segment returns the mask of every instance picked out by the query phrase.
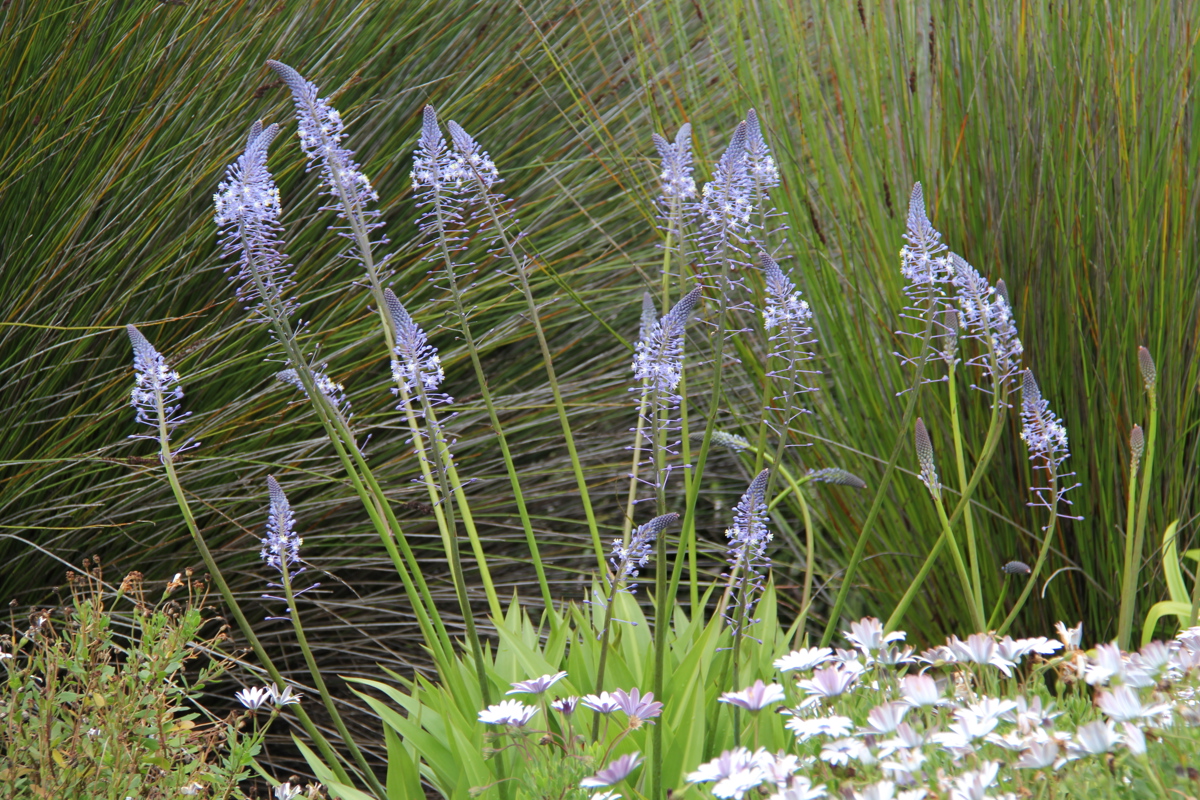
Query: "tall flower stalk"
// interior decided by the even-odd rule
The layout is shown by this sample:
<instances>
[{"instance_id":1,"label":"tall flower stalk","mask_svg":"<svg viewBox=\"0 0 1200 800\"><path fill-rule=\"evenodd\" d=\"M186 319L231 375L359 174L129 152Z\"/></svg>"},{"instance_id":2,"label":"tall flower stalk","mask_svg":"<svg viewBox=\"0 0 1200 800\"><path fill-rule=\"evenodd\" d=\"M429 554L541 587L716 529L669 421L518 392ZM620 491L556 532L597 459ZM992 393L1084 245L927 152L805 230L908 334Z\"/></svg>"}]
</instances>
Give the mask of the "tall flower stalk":
<instances>
[{"instance_id":1,"label":"tall flower stalk","mask_svg":"<svg viewBox=\"0 0 1200 800\"><path fill-rule=\"evenodd\" d=\"M902 362L912 364L915 368L911 383L906 391L908 398L899 429L906 432L913 422L927 363L937 352L931 351L937 315L944 305L942 286L946 279L948 268L940 233L933 227L927 216L922 186L917 182L911 192L905 237L906 244L900 251L902 276L908 281L905 291L912 305L902 313L903 317L917 319L923 326L922 334L907 334L916 337L915 356L901 356ZM836 631L857 569L863 558L871 529L881 509L906 439L902 434L897 439L843 574L841 583L821 641L821 646L828 646Z\"/></svg>"},{"instance_id":2,"label":"tall flower stalk","mask_svg":"<svg viewBox=\"0 0 1200 800\"><path fill-rule=\"evenodd\" d=\"M605 560L603 547L591 502L585 477L566 410L550 350L541 321L540 313L529 283L529 272L533 259L517 252L514 240L508 231L512 213L505 198L492 188L501 180L495 164L475 140L460 126L452 120L447 125L456 157L455 165L469 188L465 190L468 201L481 207L484 234L498 245L496 254L507 257L522 290L538 342L556 410L564 436L599 567L603 573Z\"/></svg>"},{"instance_id":3,"label":"tall flower stalk","mask_svg":"<svg viewBox=\"0 0 1200 800\"><path fill-rule=\"evenodd\" d=\"M801 382L801 377L812 373L803 366L814 356L808 349L815 341L812 337L812 312L807 302L801 298L796 286L764 249L760 254L760 262L764 275L767 292L763 310L764 327L769 333L768 362L782 362L782 369L770 366L765 372L765 390L762 412L763 426L760 430L759 453L765 451L765 427L771 411L777 413L781 421L776 434L777 441L774 454L770 461L776 468L769 478L766 494L772 496L777 473L787 475L783 467L784 456L790 440L789 429L790 423L804 412L797 405L797 396L816 390ZM800 505L805 528L805 573L797 637L804 630L811 597L815 551L811 515L802 491L795 491L796 500ZM772 397L772 379L780 381L780 395Z\"/></svg>"},{"instance_id":4,"label":"tall flower stalk","mask_svg":"<svg viewBox=\"0 0 1200 800\"><path fill-rule=\"evenodd\" d=\"M262 541L261 557L264 562L280 573L280 583L267 585L283 589L283 599L287 603L286 615L292 626L311 677L327 712L367 783L377 792L385 791L353 738L336 706L311 649L296 606L296 596L315 587L313 584L298 592L293 588L292 579L304 570L299 555L302 538L296 533L294 515L285 493L274 476L267 476L269 499L267 535Z\"/></svg>"},{"instance_id":5,"label":"tall flower stalk","mask_svg":"<svg viewBox=\"0 0 1200 800\"><path fill-rule=\"evenodd\" d=\"M478 347L470 326L462 289L459 283L457 255L464 249L463 210L457 188L466 179L458 162L447 149L433 105L426 105L422 115L422 126L411 175L418 206L423 210L419 228L428 243L435 245L435 252L430 258L441 266L443 280L450 292L459 330L462 334L490 422L503 458L545 606L549 608L553 603L532 525L521 488L518 474L479 355Z\"/></svg>"},{"instance_id":6,"label":"tall flower stalk","mask_svg":"<svg viewBox=\"0 0 1200 800\"><path fill-rule=\"evenodd\" d=\"M1066 429L1061 420L1050 410L1048 402L1043 397L1031 370L1026 369L1022 376L1022 396L1021 417L1023 422L1021 437L1027 446L1035 475L1039 471L1043 472L1045 485L1031 488L1034 498L1028 505L1045 508L1049 513L1049 522L1043 529L1044 534L1036 561L1020 596L997 631L997 635L1003 635L1011 625L1027 600L1044 565L1060 517L1077 518L1061 514L1059 508L1061 503L1071 504L1063 495L1072 487L1060 488L1060 480L1073 474L1062 472L1063 463L1070 456Z\"/></svg>"},{"instance_id":7,"label":"tall flower stalk","mask_svg":"<svg viewBox=\"0 0 1200 800\"><path fill-rule=\"evenodd\" d=\"M267 167L268 147L279 130L276 124L265 128L257 121L251 127L244 152L229 168L214 198L223 251L238 265L239 295L259 320L266 322L285 353L296 380L303 389L400 576L424 634L440 662L454 651L441 617L431 612L435 606L419 565L384 494L361 453L345 416L323 389L322 374L313 368L300 347L290 318L296 305L283 293L291 278L278 238L280 212L277 189Z\"/></svg>"},{"instance_id":8,"label":"tall flower stalk","mask_svg":"<svg viewBox=\"0 0 1200 800\"><path fill-rule=\"evenodd\" d=\"M484 702L490 702L489 684L486 675L482 648L468 594L462 562L453 498L457 500L469 530L475 530L468 505L460 499L461 490L446 436L434 409L434 398L444 376L437 352L428 342L425 332L416 324L389 287L384 290L385 304L392 321L397 343L392 368L395 391L401 399L400 408L408 421L419 463L442 534L444 547L449 560L453 580ZM493 588L489 593L492 614L497 620L503 616ZM424 421L424 430L418 420L418 414Z\"/></svg>"},{"instance_id":9,"label":"tall flower stalk","mask_svg":"<svg viewBox=\"0 0 1200 800\"><path fill-rule=\"evenodd\" d=\"M188 415L180 412L183 395L180 377L140 331L134 325L128 325L126 330L133 349L136 378L130 401L137 412L137 421L154 429L153 436L140 435L136 438L151 438L157 442L161 461L168 482L192 539L230 612L264 668L277 686L285 686L284 678L261 643L228 585L198 527L174 466L175 451L170 440L172 432ZM315 743L339 779L349 783L349 777L329 742L301 707L296 712L302 726ZM254 141L263 130L257 123L250 140Z\"/></svg>"},{"instance_id":10,"label":"tall flower stalk","mask_svg":"<svg viewBox=\"0 0 1200 800\"><path fill-rule=\"evenodd\" d=\"M1138 457L1131 465L1126 537L1132 536L1132 553L1128 552L1124 571L1119 622L1118 641L1127 643L1131 636L1138 576L1145 544L1145 537L1151 476L1154 460L1157 429L1157 368L1149 350L1139 346L1137 354L1140 372L1149 403L1149 418L1148 429L1140 448L1135 448L1136 442L1131 440L1131 445ZM1137 470L1137 461L1143 460L1141 486L1138 498L1136 524L1133 517L1134 493L1133 488ZM1196 624L1193 613L1192 624Z\"/></svg>"}]
</instances>

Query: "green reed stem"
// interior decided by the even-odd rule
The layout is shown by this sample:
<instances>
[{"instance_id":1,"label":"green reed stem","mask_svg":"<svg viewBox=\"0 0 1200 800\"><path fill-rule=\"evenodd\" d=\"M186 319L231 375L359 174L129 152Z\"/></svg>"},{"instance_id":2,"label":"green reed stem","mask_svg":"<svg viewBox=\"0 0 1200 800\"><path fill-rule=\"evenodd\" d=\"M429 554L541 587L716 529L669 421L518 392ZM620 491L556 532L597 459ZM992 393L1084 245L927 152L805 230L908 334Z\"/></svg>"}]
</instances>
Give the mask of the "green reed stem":
<instances>
[{"instance_id":1,"label":"green reed stem","mask_svg":"<svg viewBox=\"0 0 1200 800\"><path fill-rule=\"evenodd\" d=\"M993 630L994 626L1002 612L1003 603L1006 598L1010 576L1006 575L1001 584L1001 588L997 600L991 613L988 618L987 626L985 630Z\"/></svg>"},{"instance_id":2,"label":"green reed stem","mask_svg":"<svg viewBox=\"0 0 1200 800\"><path fill-rule=\"evenodd\" d=\"M1134 592L1136 592L1137 576L1141 566L1141 557L1144 552L1145 533L1147 521L1151 479L1155 456L1155 449L1157 429L1157 394L1155 385L1151 384L1146 387L1150 404L1145 453L1145 461L1142 471L1142 479L1139 494L1136 534L1134 542Z\"/></svg>"}]
</instances>

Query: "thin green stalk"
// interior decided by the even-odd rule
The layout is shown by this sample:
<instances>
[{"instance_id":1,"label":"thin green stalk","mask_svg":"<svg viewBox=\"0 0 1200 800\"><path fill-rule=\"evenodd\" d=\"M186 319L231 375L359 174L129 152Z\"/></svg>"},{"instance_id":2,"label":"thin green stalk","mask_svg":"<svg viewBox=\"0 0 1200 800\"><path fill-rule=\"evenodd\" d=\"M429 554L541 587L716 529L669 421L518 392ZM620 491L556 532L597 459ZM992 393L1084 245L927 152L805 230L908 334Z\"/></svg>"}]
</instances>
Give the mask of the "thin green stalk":
<instances>
[{"instance_id":1,"label":"thin green stalk","mask_svg":"<svg viewBox=\"0 0 1200 800\"><path fill-rule=\"evenodd\" d=\"M195 544L226 605L261 663L277 686L285 686L286 682L261 643L245 616L223 576L196 523L174 467L166 421L165 407L161 393L156 391L156 400L159 434L160 456L170 486ZM297 706L296 713L306 733L316 744L322 755L341 781L352 784L337 755L328 741L312 721L305 710Z\"/></svg>"},{"instance_id":2,"label":"thin green stalk","mask_svg":"<svg viewBox=\"0 0 1200 800\"><path fill-rule=\"evenodd\" d=\"M1147 522L1151 480L1155 456L1155 448L1157 429L1157 396L1155 380L1149 380L1146 384L1150 407L1146 441L1145 462L1142 472L1142 478L1139 495L1136 534L1134 544L1134 555L1137 565L1136 569L1140 569L1141 555L1144 551L1145 531ZM1136 593L1136 582L1134 590Z\"/></svg>"},{"instance_id":3,"label":"thin green stalk","mask_svg":"<svg viewBox=\"0 0 1200 800\"><path fill-rule=\"evenodd\" d=\"M956 384L956 364L950 364L948 371L948 390L949 406L956 465L959 486L965 490L967 482L964 453L960 422ZM983 600L979 559L971 509L969 504L964 508L963 517L967 542L973 591L972 600L976 609L983 610Z\"/></svg>"},{"instance_id":4,"label":"thin green stalk","mask_svg":"<svg viewBox=\"0 0 1200 800\"><path fill-rule=\"evenodd\" d=\"M827 647L837 629L852 583L855 572L863 557L871 528L882 507L887 489L907 439L907 432L911 429L926 365L929 359L928 350L932 336L934 319L931 311L927 316L926 327L917 352L922 354L920 362L908 391L909 396L899 429L904 432L897 439L869 511L860 531L855 547L845 568L842 581L819 646Z\"/></svg>"},{"instance_id":5,"label":"thin green stalk","mask_svg":"<svg viewBox=\"0 0 1200 800\"><path fill-rule=\"evenodd\" d=\"M347 728L343 719L338 711L311 650L303 627L300 622L287 566L287 558L286 554L279 559L282 573L282 585L288 608L288 612L299 646L324 706L338 732L349 749L352 757L362 771L363 776L377 797L383 800L389 796L387 791L379 781Z\"/></svg>"},{"instance_id":6,"label":"thin green stalk","mask_svg":"<svg viewBox=\"0 0 1200 800\"><path fill-rule=\"evenodd\" d=\"M410 396L403 383L398 386L405 414L408 420L423 477L426 482L442 535L459 606L462 614L484 705L490 704L490 686L484 665L483 652L467 590L458 538L457 526L448 478L449 456L443 434L435 416L424 385L416 380L419 397L431 441L428 448L423 444L424 434L417 422L410 400ZM488 594L493 616L498 620L504 618L493 588ZM480 550L475 554L482 563L483 556ZM436 474L436 487L431 472Z\"/></svg>"},{"instance_id":7,"label":"thin green stalk","mask_svg":"<svg viewBox=\"0 0 1200 800\"><path fill-rule=\"evenodd\" d=\"M433 192L433 200L438 244L459 325L477 380L482 398L508 473L515 501L539 584L545 609L553 609L553 598L550 592L543 564L521 488L518 473L509 448L483 368L476 343L470 327L461 289L458 284L454 263L447 239L445 210L440 192ZM461 482L456 480L456 485L461 487Z\"/></svg>"},{"instance_id":8,"label":"thin green stalk","mask_svg":"<svg viewBox=\"0 0 1200 800\"><path fill-rule=\"evenodd\" d=\"M1135 550L1136 481L1140 458L1137 452L1131 454L1128 480L1127 503L1127 510L1121 596L1119 614L1118 645L1121 650L1128 650L1130 642L1136 595L1136 587L1141 558L1141 553Z\"/></svg>"},{"instance_id":9,"label":"thin green stalk","mask_svg":"<svg viewBox=\"0 0 1200 800\"><path fill-rule=\"evenodd\" d=\"M1007 391L1001 386L1001 394L994 395L992 415L983 450L972 473L971 479L963 491L953 513L949 517L948 522L952 526L965 510L987 467L997 448L1002 430L1002 420L1001 409L1006 406ZM925 561L885 624L885 630L890 632L895 630L917 594L946 542L944 528L927 556Z\"/></svg>"},{"instance_id":10,"label":"thin green stalk","mask_svg":"<svg viewBox=\"0 0 1200 800\"><path fill-rule=\"evenodd\" d=\"M996 602L992 611L988 618L986 630L993 630L994 626L1002 612L1003 603L1006 598L1010 576L1006 575L1001 585L1001 589Z\"/></svg>"},{"instance_id":11,"label":"thin green stalk","mask_svg":"<svg viewBox=\"0 0 1200 800\"><path fill-rule=\"evenodd\" d=\"M976 605L972 593L972 585L970 576L948 519L940 492L934 495L934 501L942 527L942 535L949 544L953 561L963 587L966 601L970 608L972 620L978 632L986 631L986 621L983 616L982 608Z\"/></svg>"},{"instance_id":12,"label":"thin green stalk","mask_svg":"<svg viewBox=\"0 0 1200 800\"><path fill-rule=\"evenodd\" d=\"M997 637L1004 635L1029 597L1046 559L1055 530L1058 517L1057 508L1060 496L1057 481L1057 476L1052 467L1049 471L1050 508L1051 516L1044 535L1037 560L1022 592L1010 612L996 632Z\"/></svg>"},{"instance_id":13,"label":"thin green stalk","mask_svg":"<svg viewBox=\"0 0 1200 800\"><path fill-rule=\"evenodd\" d=\"M501 241L518 277L543 358L543 363L551 388L555 406L561 425L592 540L601 575L605 573L605 563L604 550L590 500L587 485L566 411L553 363L552 355L540 319L540 315L529 284L526 263L517 254L510 238L505 230L491 194L478 172L472 167L477 191L489 214L497 236Z\"/></svg>"}]
</instances>

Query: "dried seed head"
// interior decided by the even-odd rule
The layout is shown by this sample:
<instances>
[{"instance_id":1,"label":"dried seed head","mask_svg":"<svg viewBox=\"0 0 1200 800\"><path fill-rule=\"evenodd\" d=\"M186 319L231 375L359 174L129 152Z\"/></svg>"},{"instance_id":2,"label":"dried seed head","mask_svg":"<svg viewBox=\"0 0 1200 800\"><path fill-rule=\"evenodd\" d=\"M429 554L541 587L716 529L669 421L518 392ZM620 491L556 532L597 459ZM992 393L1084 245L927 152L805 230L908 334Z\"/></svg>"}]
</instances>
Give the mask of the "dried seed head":
<instances>
[{"instance_id":1,"label":"dried seed head","mask_svg":"<svg viewBox=\"0 0 1200 800\"><path fill-rule=\"evenodd\" d=\"M937 475L932 444L926 427L922 419L918 417L915 428L915 445L920 466L920 477L935 498L940 495L940 486Z\"/></svg>"},{"instance_id":2,"label":"dried seed head","mask_svg":"<svg viewBox=\"0 0 1200 800\"><path fill-rule=\"evenodd\" d=\"M1151 392L1155 389L1157 377L1157 373L1155 364L1147 348L1143 346L1138 348L1138 360L1140 369L1147 392Z\"/></svg>"},{"instance_id":3,"label":"dried seed head","mask_svg":"<svg viewBox=\"0 0 1200 800\"><path fill-rule=\"evenodd\" d=\"M1130 445L1133 456L1134 462L1140 461L1144 454L1145 444L1143 430L1140 425L1135 425L1132 430L1130 436Z\"/></svg>"}]
</instances>

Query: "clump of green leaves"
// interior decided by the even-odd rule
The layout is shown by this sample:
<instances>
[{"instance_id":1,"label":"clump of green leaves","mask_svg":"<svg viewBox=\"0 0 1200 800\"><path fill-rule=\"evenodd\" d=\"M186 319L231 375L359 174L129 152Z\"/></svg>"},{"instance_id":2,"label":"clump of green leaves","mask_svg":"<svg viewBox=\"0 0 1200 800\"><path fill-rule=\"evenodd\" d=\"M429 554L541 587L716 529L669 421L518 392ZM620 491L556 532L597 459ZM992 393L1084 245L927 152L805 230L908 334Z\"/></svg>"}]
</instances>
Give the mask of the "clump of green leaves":
<instances>
[{"instance_id":1,"label":"clump of green leaves","mask_svg":"<svg viewBox=\"0 0 1200 800\"><path fill-rule=\"evenodd\" d=\"M71 602L58 609L41 609L30 615L28 628L10 620L11 634L0 638L0 659L5 677L0 692L0 745L7 755L0 777L9 798L160 798L193 795L224 798L246 797L237 787L261 744L261 736L239 737L236 720L205 720L197 703L205 687L226 672L225 661L208 657L225 637L224 628L206 634L215 621L205 613L205 583L178 574L154 605L147 602L141 572L130 572L115 595L106 590L98 557L84 560L83 575L70 572ZM116 613L123 600L133 603L132 614ZM170 597L178 589L186 589L186 596Z\"/></svg>"}]
</instances>

